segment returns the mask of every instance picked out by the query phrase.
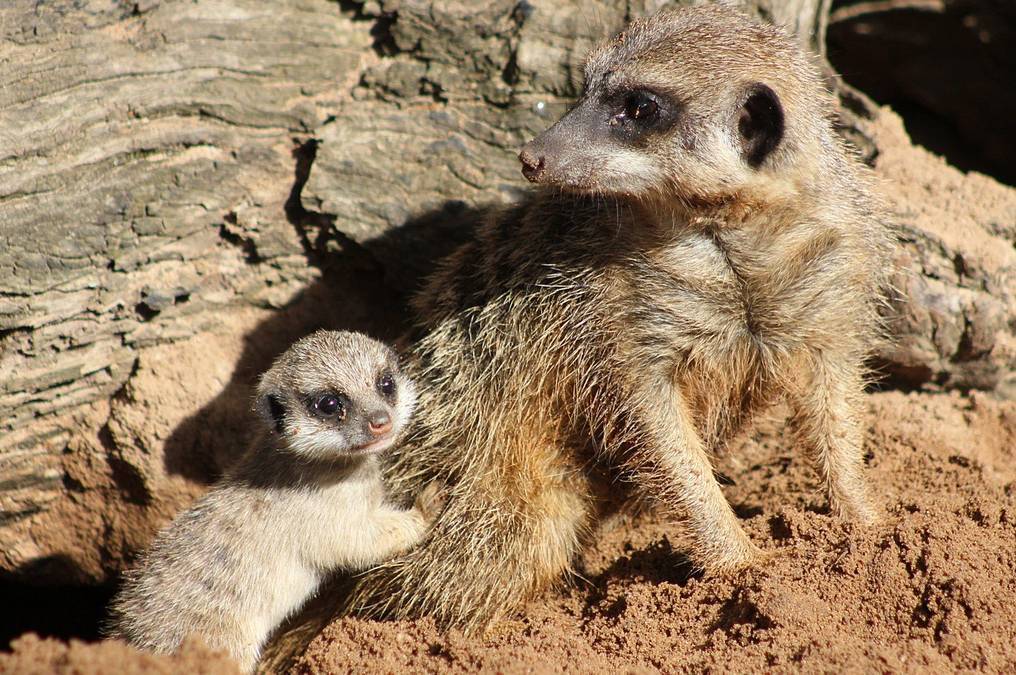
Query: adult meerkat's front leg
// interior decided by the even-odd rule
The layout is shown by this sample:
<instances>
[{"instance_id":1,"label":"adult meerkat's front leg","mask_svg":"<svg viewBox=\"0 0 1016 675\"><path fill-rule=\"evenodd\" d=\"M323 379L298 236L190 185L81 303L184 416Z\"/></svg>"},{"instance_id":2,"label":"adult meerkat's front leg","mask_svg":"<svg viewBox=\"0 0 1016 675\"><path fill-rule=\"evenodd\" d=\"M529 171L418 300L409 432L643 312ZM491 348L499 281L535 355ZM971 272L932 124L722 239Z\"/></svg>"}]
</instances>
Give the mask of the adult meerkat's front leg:
<instances>
[{"instance_id":1,"label":"adult meerkat's front leg","mask_svg":"<svg viewBox=\"0 0 1016 675\"><path fill-rule=\"evenodd\" d=\"M861 424L863 404L863 379L858 359L838 358L828 354L812 354L806 364L806 375L792 392L790 397L793 408L793 423L806 452L822 478L832 511L838 515L867 524L877 523L879 512L870 496L863 474L863 433Z\"/></svg>"},{"instance_id":2,"label":"adult meerkat's front leg","mask_svg":"<svg viewBox=\"0 0 1016 675\"><path fill-rule=\"evenodd\" d=\"M684 397L668 375L661 373L656 377L644 380L638 393L641 447L630 459L639 481L657 499L681 512L687 517L693 539L696 561L709 570L727 570L742 567L761 554L745 533L716 481L711 464L699 436L692 423Z\"/></svg>"}]
</instances>

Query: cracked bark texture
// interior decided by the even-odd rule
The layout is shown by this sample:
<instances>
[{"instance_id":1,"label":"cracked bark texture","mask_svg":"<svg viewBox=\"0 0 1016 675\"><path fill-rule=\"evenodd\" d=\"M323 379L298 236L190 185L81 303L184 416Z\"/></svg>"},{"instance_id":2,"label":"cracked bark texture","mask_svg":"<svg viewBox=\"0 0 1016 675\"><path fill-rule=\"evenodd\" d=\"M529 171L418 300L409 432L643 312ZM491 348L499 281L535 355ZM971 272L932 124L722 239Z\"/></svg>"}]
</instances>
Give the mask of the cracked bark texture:
<instances>
[{"instance_id":1,"label":"cracked bark texture","mask_svg":"<svg viewBox=\"0 0 1016 675\"><path fill-rule=\"evenodd\" d=\"M53 1L15 0L0 8L0 419L0 570L43 581L106 581L177 510L212 481L247 441L250 387L258 372L293 339L318 326L361 329L390 339L404 326L403 301L436 259L456 243L485 206L518 199L526 192L515 155L523 142L555 120L577 93L582 56L595 41L665 4L651 0L486 2L278 0ZM1016 198L1013 190L981 175L961 173L909 143L897 117L844 86L844 128L883 174L901 225L899 298L892 321L899 339L880 355L894 385L985 388L1012 396ZM823 54L829 0L744 0L749 10L795 28L803 43Z\"/></svg>"}]
</instances>

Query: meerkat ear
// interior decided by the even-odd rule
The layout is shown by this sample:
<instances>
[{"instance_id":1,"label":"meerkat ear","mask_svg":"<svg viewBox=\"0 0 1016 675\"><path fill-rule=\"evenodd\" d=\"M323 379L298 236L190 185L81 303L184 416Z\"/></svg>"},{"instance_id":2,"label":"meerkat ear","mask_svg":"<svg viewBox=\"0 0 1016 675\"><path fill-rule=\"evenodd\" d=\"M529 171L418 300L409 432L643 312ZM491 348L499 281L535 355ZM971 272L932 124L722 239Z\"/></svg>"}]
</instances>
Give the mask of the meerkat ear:
<instances>
[{"instance_id":1,"label":"meerkat ear","mask_svg":"<svg viewBox=\"0 0 1016 675\"><path fill-rule=\"evenodd\" d=\"M261 417L266 425L280 433L283 431L283 420L285 409L280 400L279 396L274 392L269 391L267 392L259 392L255 402L255 409Z\"/></svg>"},{"instance_id":2,"label":"meerkat ear","mask_svg":"<svg viewBox=\"0 0 1016 675\"><path fill-rule=\"evenodd\" d=\"M737 125L742 148L742 156L751 167L758 168L774 149L779 145L784 133L784 112L778 96L770 87L761 83L753 83L747 88L738 115Z\"/></svg>"}]
</instances>

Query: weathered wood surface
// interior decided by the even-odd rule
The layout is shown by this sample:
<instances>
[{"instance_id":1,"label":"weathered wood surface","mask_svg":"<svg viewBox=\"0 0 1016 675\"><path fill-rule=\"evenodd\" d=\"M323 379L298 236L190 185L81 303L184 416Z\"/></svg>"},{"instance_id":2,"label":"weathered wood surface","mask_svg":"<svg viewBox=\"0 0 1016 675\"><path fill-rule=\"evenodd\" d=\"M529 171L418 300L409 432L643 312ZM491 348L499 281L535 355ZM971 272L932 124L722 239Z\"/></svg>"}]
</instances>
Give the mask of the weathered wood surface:
<instances>
[{"instance_id":1,"label":"weathered wood surface","mask_svg":"<svg viewBox=\"0 0 1016 675\"><path fill-rule=\"evenodd\" d=\"M355 72L370 41L328 2L190 2L134 3L38 3L26 0L0 10L3 44L0 60L0 224L4 245L0 253L0 326L3 342L0 418L7 427L18 427L34 418L114 391L124 381L138 347L195 333L209 308L235 301L279 303L287 296L278 286L307 281L302 246L281 210L265 210L286 197L293 180L293 139L309 135L335 106L345 73ZM268 265L277 269L275 280L266 275ZM260 217L271 222L259 229Z\"/></svg>"},{"instance_id":2,"label":"weathered wood surface","mask_svg":"<svg viewBox=\"0 0 1016 675\"><path fill-rule=\"evenodd\" d=\"M39 560L60 559L39 573L44 577L71 569L88 579L103 579L187 496L187 484L210 479L244 442L250 380L275 352L310 325L366 327L390 335L400 321L399 302L485 205L518 199L526 189L514 156L522 142L554 120L577 92L582 55L594 41L663 3L645 1L332 2L328 0L56 1L15 0L0 7L0 481L0 570L37 570ZM900 214L903 238L896 346L882 354L897 383L1012 390L1016 200L1011 189L948 169L907 178L906 158L884 149L890 180L912 180L907 190L888 190ZM759 0L748 5L798 30L803 41L821 51L829 0ZM898 136L869 108L870 120L852 115L855 138L900 144ZM964 200L990 202L974 215ZM76 530L71 539L54 536L62 527ZM962 219L964 236L950 229Z\"/></svg>"},{"instance_id":3,"label":"weathered wood surface","mask_svg":"<svg viewBox=\"0 0 1016 675\"><path fill-rule=\"evenodd\" d=\"M314 277L296 229L283 208L294 182L294 151L334 109L363 60L372 56L368 26L358 26L337 4L321 0L152 2L17 0L0 5L0 440L0 547L8 550L4 527L66 495L60 457L74 428L53 428L50 417L111 396L125 385L143 347L191 336L216 323L218 308L238 304L281 305Z\"/></svg>"}]
</instances>

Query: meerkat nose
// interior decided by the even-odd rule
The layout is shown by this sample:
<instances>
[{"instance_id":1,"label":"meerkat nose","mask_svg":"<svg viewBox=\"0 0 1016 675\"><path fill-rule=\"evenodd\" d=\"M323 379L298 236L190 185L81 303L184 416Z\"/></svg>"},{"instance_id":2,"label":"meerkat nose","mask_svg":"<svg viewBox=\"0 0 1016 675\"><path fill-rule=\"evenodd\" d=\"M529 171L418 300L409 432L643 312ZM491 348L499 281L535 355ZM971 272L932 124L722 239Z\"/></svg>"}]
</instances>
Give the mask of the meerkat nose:
<instances>
[{"instance_id":1,"label":"meerkat nose","mask_svg":"<svg viewBox=\"0 0 1016 675\"><path fill-rule=\"evenodd\" d=\"M392 429L392 421L390 415L384 411L373 411L368 417L368 426L371 433L376 436L383 435Z\"/></svg>"},{"instance_id":2,"label":"meerkat nose","mask_svg":"<svg viewBox=\"0 0 1016 675\"><path fill-rule=\"evenodd\" d=\"M535 183L539 181L545 169L546 161L544 155L536 156L527 146L519 153L519 159L522 163L522 173L529 181Z\"/></svg>"}]
</instances>

